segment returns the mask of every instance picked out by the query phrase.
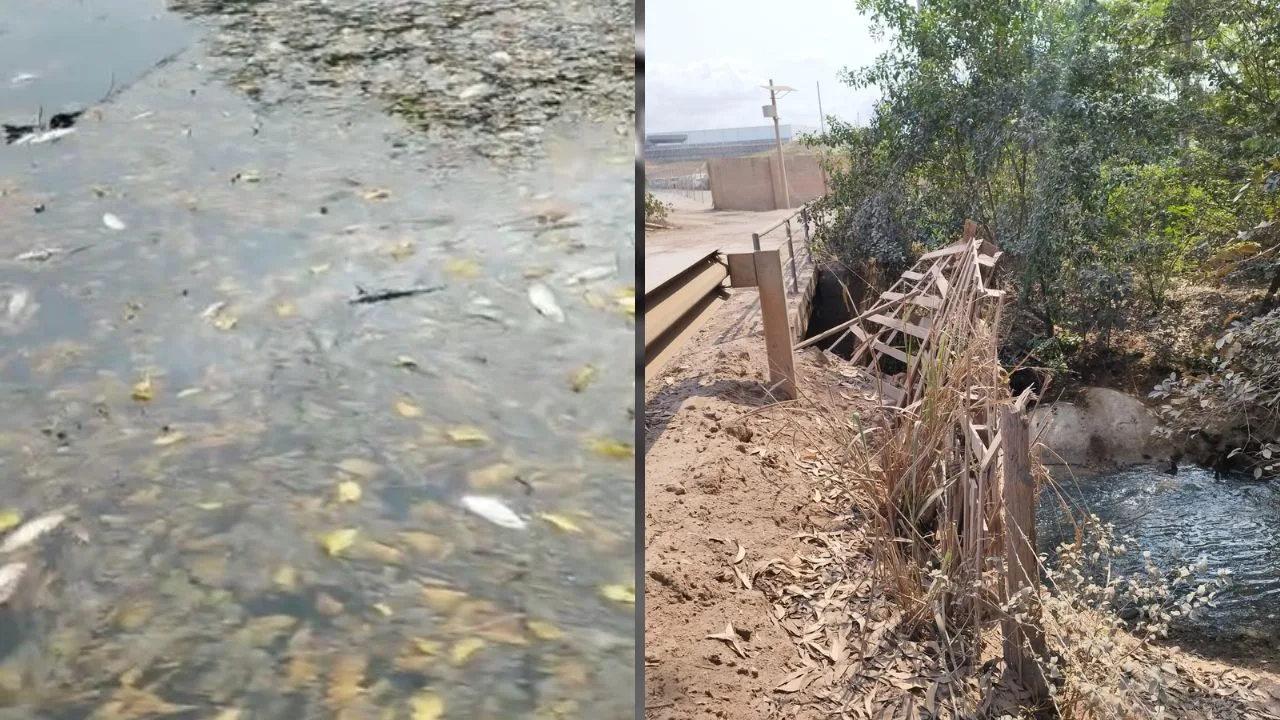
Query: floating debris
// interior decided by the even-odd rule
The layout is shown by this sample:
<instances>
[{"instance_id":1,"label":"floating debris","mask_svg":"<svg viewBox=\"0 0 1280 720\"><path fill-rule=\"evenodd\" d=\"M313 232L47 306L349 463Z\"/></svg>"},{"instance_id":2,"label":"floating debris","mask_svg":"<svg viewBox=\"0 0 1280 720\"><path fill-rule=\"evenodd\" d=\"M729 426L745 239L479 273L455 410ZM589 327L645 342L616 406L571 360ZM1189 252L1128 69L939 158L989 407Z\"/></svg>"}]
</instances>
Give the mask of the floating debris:
<instances>
[{"instance_id":1,"label":"floating debris","mask_svg":"<svg viewBox=\"0 0 1280 720\"><path fill-rule=\"evenodd\" d=\"M463 507L470 511L499 526L511 529L524 529L528 524L501 501L495 498L483 496L464 496L461 500Z\"/></svg>"},{"instance_id":2,"label":"floating debris","mask_svg":"<svg viewBox=\"0 0 1280 720\"><path fill-rule=\"evenodd\" d=\"M18 72L10 80L10 84L16 86L27 84L39 78L38 74L27 72Z\"/></svg>"},{"instance_id":3,"label":"floating debris","mask_svg":"<svg viewBox=\"0 0 1280 720\"><path fill-rule=\"evenodd\" d=\"M45 534L55 529L63 523L67 518L65 514L58 512L54 512L34 519L23 525L6 537L4 541L0 546L0 553L11 553L30 544Z\"/></svg>"},{"instance_id":4,"label":"floating debris","mask_svg":"<svg viewBox=\"0 0 1280 720\"><path fill-rule=\"evenodd\" d=\"M599 266L585 269L571 276L567 281L569 285L578 284L583 284L610 277L616 274L616 268L613 266Z\"/></svg>"},{"instance_id":5,"label":"floating debris","mask_svg":"<svg viewBox=\"0 0 1280 720\"><path fill-rule=\"evenodd\" d=\"M535 309L541 314L556 322L565 322L565 315L558 303L552 291L545 284L535 283L528 289L528 296Z\"/></svg>"},{"instance_id":6,"label":"floating debris","mask_svg":"<svg viewBox=\"0 0 1280 720\"><path fill-rule=\"evenodd\" d=\"M114 231L122 231L126 229L126 224L117 216L111 213L105 213L102 217L103 224L108 228Z\"/></svg>"},{"instance_id":7,"label":"floating debris","mask_svg":"<svg viewBox=\"0 0 1280 720\"><path fill-rule=\"evenodd\" d=\"M374 292L369 292L357 286L357 296L349 300L349 304L367 304L380 302L436 292L444 289L444 286L424 286L406 289L393 289Z\"/></svg>"}]
</instances>

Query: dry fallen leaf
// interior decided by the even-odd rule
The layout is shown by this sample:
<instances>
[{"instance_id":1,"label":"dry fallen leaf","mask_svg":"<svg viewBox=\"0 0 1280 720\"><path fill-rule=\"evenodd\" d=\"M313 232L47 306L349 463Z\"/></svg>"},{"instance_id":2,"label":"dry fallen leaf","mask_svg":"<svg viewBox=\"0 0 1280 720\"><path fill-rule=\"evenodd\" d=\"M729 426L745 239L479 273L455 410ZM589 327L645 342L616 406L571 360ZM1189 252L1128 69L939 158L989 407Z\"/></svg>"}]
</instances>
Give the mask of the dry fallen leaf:
<instances>
[{"instance_id":1,"label":"dry fallen leaf","mask_svg":"<svg viewBox=\"0 0 1280 720\"><path fill-rule=\"evenodd\" d=\"M452 442L459 445L469 445L486 444L491 442L489 435L482 430L473 426L456 426L446 431L447 435Z\"/></svg>"},{"instance_id":2,"label":"dry fallen leaf","mask_svg":"<svg viewBox=\"0 0 1280 720\"><path fill-rule=\"evenodd\" d=\"M607 598L616 602L634 604L635 602L635 591L634 586L617 584L619 585L608 585L601 588L602 595Z\"/></svg>"},{"instance_id":3,"label":"dry fallen leaf","mask_svg":"<svg viewBox=\"0 0 1280 720\"><path fill-rule=\"evenodd\" d=\"M444 702L439 696L429 692L423 692L411 698L410 702L412 713L411 720L438 720L443 717L445 706Z\"/></svg>"},{"instance_id":4,"label":"dry fallen leaf","mask_svg":"<svg viewBox=\"0 0 1280 720\"><path fill-rule=\"evenodd\" d=\"M359 484L353 481L343 481L338 484L336 490L337 502L342 503L351 503L358 502L361 498L362 494L362 490Z\"/></svg>"},{"instance_id":5,"label":"dry fallen leaf","mask_svg":"<svg viewBox=\"0 0 1280 720\"><path fill-rule=\"evenodd\" d=\"M455 258L446 262L445 267L445 272L452 277L456 279L473 279L481 276L481 266L476 261L465 258Z\"/></svg>"},{"instance_id":6,"label":"dry fallen leaf","mask_svg":"<svg viewBox=\"0 0 1280 720\"><path fill-rule=\"evenodd\" d=\"M405 400L397 400L395 404L395 410L402 416L408 418L416 418L421 416L422 412L421 408Z\"/></svg>"},{"instance_id":7,"label":"dry fallen leaf","mask_svg":"<svg viewBox=\"0 0 1280 720\"><path fill-rule=\"evenodd\" d=\"M6 509L0 513L0 532L6 531L20 524L22 519L22 515L19 511L11 509Z\"/></svg>"},{"instance_id":8,"label":"dry fallen leaf","mask_svg":"<svg viewBox=\"0 0 1280 720\"><path fill-rule=\"evenodd\" d=\"M467 595L463 592L446 588L434 587L423 587L423 593L427 606L438 612L450 612L462 602L467 599Z\"/></svg>"},{"instance_id":9,"label":"dry fallen leaf","mask_svg":"<svg viewBox=\"0 0 1280 720\"><path fill-rule=\"evenodd\" d=\"M351 547L355 540L358 534L358 530L353 528L348 528L331 532L321 537L320 541L327 553L331 556L336 556L343 551Z\"/></svg>"},{"instance_id":10,"label":"dry fallen leaf","mask_svg":"<svg viewBox=\"0 0 1280 720\"><path fill-rule=\"evenodd\" d=\"M594 379L597 372L596 368L590 365L585 365L574 371L570 378L570 386L573 391L579 393L584 391Z\"/></svg>"},{"instance_id":11,"label":"dry fallen leaf","mask_svg":"<svg viewBox=\"0 0 1280 720\"><path fill-rule=\"evenodd\" d=\"M631 444L609 439L594 439L589 441L588 447L592 452L605 457L620 459L630 458L634 457L634 448Z\"/></svg>"},{"instance_id":12,"label":"dry fallen leaf","mask_svg":"<svg viewBox=\"0 0 1280 720\"><path fill-rule=\"evenodd\" d=\"M552 641L560 639L563 635L562 631L557 627L549 622L537 620L531 620L526 623L529 630L536 638L546 641Z\"/></svg>"},{"instance_id":13,"label":"dry fallen leaf","mask_svg":"<svg viewBox=\"0 0 1280 720\"><path fill-rule=\"evenodd\" d=\"M723 641L729 644L738 655L745 659L748 657L746 653L742 648L739 642L739 638L732 625L727 623L725 631L720 633L712 634L706 636L707 639L714 639Z\"/></svg>"},{"instance_id":14,"label":"dry fallen leaf","mask_svg":"<svg viewBox=\"0 0 1280 720\"><path fill-rule=\"evenodd\" d=\"M468 473L468 483L473 489L488 490L508 483L515 479L517 475L515 468L507 463L497 463Z\"/></svg>"},{"instance_id":15,"label":"dry fallen leaf","mask_svg":"<svg viewBox=\"0 0 1280 720\"><path fill-rule=\"evenodd\" d=\"M456 667L464 665L474 654L485 646L485 641L479 638L469 637L461 640L456 643L451 650L450 655L450 664Z\"/></svg>"},{"instance_id":16,"label":"dry fallen leaf","mask_svg":"<svg viewBox=\"0 0 1280 720\"><path fill-rule=\"evenodd\" d=\"M149 374L145 374L142 380L135 384L132 389L132 398L137 401L142 402L151 401L154 397L154 387L151 378Z\"/></svg>"},{"instance_id":17,"label":"dry fallen leaf","mask_svg":"<svg viewBox=\"0 0 1280 720\"><path fill-rule=\"evenodd\" d=\"M570 519L561 515L543 513L538 516L553 526L562 531L572 533L581 533L582 529Z\"/></svg>"}]
</instances>

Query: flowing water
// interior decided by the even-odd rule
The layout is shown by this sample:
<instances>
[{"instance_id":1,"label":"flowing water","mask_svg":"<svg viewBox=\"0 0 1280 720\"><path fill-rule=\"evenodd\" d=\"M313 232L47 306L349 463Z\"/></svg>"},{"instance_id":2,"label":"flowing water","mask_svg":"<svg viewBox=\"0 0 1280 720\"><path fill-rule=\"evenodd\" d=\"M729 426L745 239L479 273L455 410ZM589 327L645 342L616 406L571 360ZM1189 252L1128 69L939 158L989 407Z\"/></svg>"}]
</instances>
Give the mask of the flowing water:
<instances>
[{"instance_id":1,"label":"flowing water","mask_svg":"<svg viewBox=\"0 0 1280 720\"><path fill-rule=\"evenodd\" d=\"M1233 571L1233 582L1219 596L1216 607L1203 608L1190 620L1178 620L1176 629L1188 638L1240 638L1274 644L1280 643L1280 483L1239 476L1216 478L1211 470L1185 466L1172 476L1156 468L1136 468L1122 472L1060 483L1069 502L1097 515L1105 523L1113 523L1118 534L1132 536L1143 550L1149 550L1159 566L1168 569L1197 562L1203 556L1208 562L1204 580L1212 577L1220 567ZM1066 522L1058 500L1051 492L1042 495L1039 542L1042 552L1050 552L1059 543L1073 539L1072 526ZM1141 571L1139 556L1122 557L1117 569L1123 572Z\"/></svg>"},{"instance_id":2,"label":"flowing water","mask_svg":"<svg viewBox=\"0 0 1280 720\"><path fill-rule=\"evenodd\" d=\"M509 140L519 161L500 168L474 155L468 137L428 132L359 80L317 83L313 66L256 66L257 73L285 86L317 89L269 101L242 86L246 59L221 48L276 44L270 26L239 27L226 15L170 14L158 0L16 0L0 4L0 121L28 125L66 109L86 109L71 133L50 142L0 145L0 526L61 511L67 522L0 560L27 563L26 575L0 612L0 717L371 717L494 717L631 717L634 691L634 561L634 225L633 140L611 122L554 125ZM519 528L496 524L463 507L467 495L494 497L520 517ZM338 30L313 17L317 30L360 34L351 13L378 14L379 3L292 3L348 10ZM434 292L379 302L351 303L361 292L434 287ZM438 3L399 3L400 16L440 17ZM502 4L497 15L548 13L544 3ZM485 23L494 17L477 3L465 6Z\"/></svg>"}]
</instances>

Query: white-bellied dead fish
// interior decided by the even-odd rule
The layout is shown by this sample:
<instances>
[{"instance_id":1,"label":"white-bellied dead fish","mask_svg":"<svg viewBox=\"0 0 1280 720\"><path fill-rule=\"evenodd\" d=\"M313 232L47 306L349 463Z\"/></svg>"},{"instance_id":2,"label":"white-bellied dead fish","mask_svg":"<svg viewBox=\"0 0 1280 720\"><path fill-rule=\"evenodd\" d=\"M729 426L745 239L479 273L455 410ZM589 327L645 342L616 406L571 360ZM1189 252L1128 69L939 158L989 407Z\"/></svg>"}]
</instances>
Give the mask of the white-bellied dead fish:
<instances>
[{"instance_id":1,"label":"white-bellied dead fish","mask_svg":"<svg viewBox=\"0 0 1280 720\"><path fill-rule=\"evenodd\" d=\"M66 520L66 515L59 512L53 512L34 519L21 526L6 537L0 547L0 553L11 553L28 545L43 535L55 529Z\"/></svg>"},{"instance_id":2,"label":"white-bellied dead fish","mask_svg":"<svg viewBox=\"0 0 1280 720\"><path fill-rule=\"evenodd\" d=\"M103 224L108 228L115 231L122 231L128 226L117 216L111 213L105 213L102 217Z\"/></svg>"},{"instance_id":3,"label":"white-bellied dead fish","mask_svg":"<svg viewBox=\"0 0 1280 720\"><path fill-rule=\"evenodd\" d=\"M499 526L511 529L524 529L527 523L501 501L495 498L484 496L463 496L460 501L464 508Z\"/></svg>"},{"instance_id":4,"label":"white-bellied dead fish","mask_svg":"<svg viewBox=\"0 0 1280 720\"><path fill-rule=\"evenodd\" d=\"M27 570L27 564L22 562L8 563L0 568L0 605L8 602L17 590Z\"/></svg>"},{"instance_id":5,"label":"white-bellied dead fish","mask_svg":"<svg viewBox=\"0 0 1280 720\"><path fill-rule=\"evenodd\" d=\"M535 283L528 289L528 296L535 309L541 314L556 322L565 322L565 316L552 291L545 284Z\"/></svg>"}]
</instances>

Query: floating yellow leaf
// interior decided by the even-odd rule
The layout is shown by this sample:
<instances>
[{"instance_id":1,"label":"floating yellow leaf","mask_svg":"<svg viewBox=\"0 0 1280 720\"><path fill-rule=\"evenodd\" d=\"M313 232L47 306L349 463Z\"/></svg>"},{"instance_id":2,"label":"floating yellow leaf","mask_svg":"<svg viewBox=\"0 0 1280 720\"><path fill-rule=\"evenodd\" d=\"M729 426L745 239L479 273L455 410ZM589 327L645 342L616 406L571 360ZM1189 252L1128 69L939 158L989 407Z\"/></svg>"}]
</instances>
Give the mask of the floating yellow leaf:
<instances>
[{"instance_id":1,"label":"floating yellow leaf","mask_svg":"<svg viewBox=\"0 0 1280 720\"><path fill-rule=\"evenodd\" d=\"M491 441L487 433L480 429L472 426L457 426L446 431L449 438L453 443L460 445L469 445L486 444Z\"/></svg>"},{"instance_id":2,"label":"floating yellow leaf","mask_svg":"<svg viewBox=\"0 0 1280 720\"><path fill-rule=\"evenodd\" d=\"M423 692L411 698L410 702L412 713L411 720L438 720L443 717L445 706L444 701L438 696L429 692Z\"/></svg>"},{"instance_id":3,"label":"floating yellow leaf","mask_svg":"<svg viewBox=\"0 0 1280 720\"><path fill-rule=\"evenodd\" d=\"M212 325L219 330L228 331L234 328L238 323L238 318L233 315L223 313L216 316L212 321Z\"/></svg>"},{"instance_id":4,"label":"floating yellow leaf","mask_svg":"<svg viewBox=\"0 0 1280 720\"><path fill-rule=\"evenodd\" d=\"M276 304L274 308L275 312L278 317L290 317L296 314L296 307L292 302L282 301Z\"/></svg>"},{"instance_id":5,"label":"floating yellow leaf","mask_svg":"<svg viewBox=\"0 0 1280 720\"><path fill-rule=\"evenodd\" d=\"M352 528L347 528L334 531L322 536L320 540L321 544L329 555L334 556L351 547L357 536L359 530Z\"/></svg>"},{"instance_id":6,"label":"floating yellow leaf","mask_svg":"<svg viewBox=\"0 0 1280 720\"><path fill-rule=\"evenodd\" d=\"M508 483L514 480L517 475L515 468L507 463L497 463L468 473L468 482L474 489L491 489Z\"/></svg>"},{"instance_id":7,"label":"floating yellow leaf","mask_svg":"<svg viewBox=\"0 0 1280 720\"><path fill-rule=\"evenodd\" d=\"M396 411L402 416L408 418L416 418L421 416L422 412L421 408L405 400L398 400L395 404Z\"/></svg>"},{"instance_id":8,"label":"floating yellow leaf","mask_svg":"<svg viewBox=\"0 0 1280 720\"><path fill-rule=\"evenodd\" d=\"M479 638L473 637L469 637L461 640L456 643L451 650L450 655L450 664L456 667L466 664L474 654L485 646L485 641Z\"/></svg>"},{"instance_id":9,"label":"floating yellow leaf","mask_svg":"<svg viewBox=\"0 0 1280 720\"><path fill-rule=\"evenodd\" d=\"M240 720L242 713L241 709L233 708L229 708L222 711L212 719L214 720Z\"/></svg>"},{"instance_id":10,"label":"floating yellow leaf","mask_svg":"<svg viewBox=\"0 0 1280 720\"><path fill-rule=\"evenodd\" d=\"M635 600L635 591L633 585L620 585L609 585L601 588L602 595L608 599L618 602L634 604Z\"/></svg>"},{"instance_id":11,"label":"floating yellow leaf","mask_svg":"<svg viewBox=\"0 0 1280 720\"><path fill-rule=\"evenodd\" d=\"M154 388L149 374L146 374L143 379L134 385L132 389L132 398L137 401L142 402L146 402L152 400L154 396Z\"/></svg>"},{"instance_id":12,"label":"floating yellow leaf","mask_svg":"<svg viewBox=\"0 0 1280 720\"><path fill-rule=\"evenodd\" d=\"M439 654L443 649L443 644L439 641L420 638L413 638L412 643L416 650L423 655L434 656Z\"/></svg>"},{"instance_id":13,"label":"floating yellow leaf","mask_svg":"<svg viewBox=\"0 0 1280 720\"><path fill-rule=\"evenodd\" d=\"M338 658L331 675L327 696L328 702L335 705L346 704L360 695L364 691L362 684L367 664L366 658L354 655L345 655Z\"/></svg>"},{"instance_id":14,"label":"floating yellow leaf","mask_svg":"<svg viewBox=\"0 0 1280 720\"><path fill-rule=\"evenodd\" d=\"M6 531L20 524L22 520L22 515L19 511L11 509L6 509L0 513L0 532Z\"/></svg>"},{"instance_id":15,"label":"floating yellow leaf","mask_svg":"<svg viewBox=\"0 0 1280 720\"><path fill-rule=\"evenodd\" d=\"M445 265L445 272L457 279L472 279L481 276L481 267L476 261L464 258L456 258L448 261Z\"/></svg>"},{"instance_id":16,"label":"floating yellow leaf","mask_svg":"<svg viewBox=\"0 0 1280 720\"><path fill-rule=\"evenodd\" d=\"M583 392L590 384L594 379L597 373L596 368L590 365L585 365L574 371L570 378L570 387L575 392Z\"/></svg>"},{"instance_id":17,"label":"floating yellow leaf","mask_svg":"<svg viewBox=\"0 0 1280 720\"><path fill-rule=\"evenodd\" d=\"M437 555L445 548L446 544L442 538L428 533L415 531L399 532L398 537L413 550L428 555Z\"/></svg>"},{"instance_id":18,"label":"floating yellow leaf","mask_svg":"<svg viewBox=\"0 0 1280 720\"><path fill-rule=\"evenodd\" d=\"M372 606L374 610L384 617L390 617L394 614L392 608L384 603L374 603Z\"/></svg>"},{"instance_id":19,"label":"floating yellow leaf","mask_svg":"<svg viewBox=\"0 0 1280 720\"><path fill-rule=\"evenodd\" d=\"M623 311L629 316L634 317L636 312L635 287L627 287L619 290L615 295L616 302Z\"/></svg>"},{"instance_id":20,"label":"floating yellow leaf","mask_svg":"<svg viewBox=\"0 0 1280 720\"><path fill-rule=\"evenodd\" d=\"M309 657L305 655L299 654L291 658L287 671L287 678L291 687L298 688L314 680L317 675L317 669Z\"/></svg>"},{"instance_id":21,"label":"floating yellow leaf","mask_svg":"<svg viewBox=\"0 0 1280 720\"><path fill-rule=\"evenodd\" d=\"M296 589L297 585L297 570L291 566L286 565L279 568L274 574L272 579L274 584L287 591L292 591Z\"/></svg>"},{"instance_id":22,"label":"floating yellow leaf","mask_svg":"<svg viewBox=\"0 0 1280 720\"><path fill-rule=\"evenodd\" d=\"M337 466L342 471L355 476L367 479L372 479L381 471L382 467L376 463L360 458L349 458L338 463Z\"/></svg>"},{"instance_id":23,"label":"floating yellow leaf","mask_svg":"<svg viewBox=\"0 0 1280 720\"><path fill-rule=\"evenodd\" d=\"M394 261L400 261L412 256L416 253L416 245L409 241L404 241L393 246L388 250L388 254Z\"/></svg>"},{"instance_id":24,"label":"floating yellow leaf","mask_svg":"<svg viewBox=\"0 0 1280 720\"><path fill-rule=\"evenodd\" d=\"M338 484L336 490L337 502L342 503L351 503L358 502L362 496L362 490L360 485L354 481L343 481Z\"/></svg>"},{"instance_id":25,"label":"floating yellow leaf","mask_svg":"<svg viewBox=\"0 0 1280 720\"><path fill-rule=\"evenodd\" d=\"M594 439L588 442L588 448L596 454L611 458L622 459L630 458L634 457L634 448L631 444L609 439Z\"/></svg>"},{"instance_id":26,"label":"floating yellow leaf","mask_svg":"<svg viewBox=\"0 0 1280 720\"><path fill-rule=\"evenodd\" d=\"M154 445L161 446L168 446L180 442L186 438L185 434L181 432L172 431L163 434L153 441Z\"/></svg>"},{"instance_id":27,"label":"floating yellow leaf","mask_svg":"<svg viewBox=\"0 0 1280 720\"><path fill-rule=\"evenodd\" d=\"M581 528L568 518L560 515L543 513L538 516L561 531L572 533L582 533Z\"/></svg>"},{"instance_id":28,"label":"floating yellow leaf","mask_svg":"<svg viewBox=\"0 0 1280 720\"><path fill-rule=\"evenodd\" d=\"M428 607L439 612L448 612L457 606L468 597L465 593L447 588L431 587L423 587L423 594Z\"/></svg>"},{"instance_id":29,"label":"floating yellow leaf","mask_svg":"<svg viewBox=\"0 0 1280 720\"><path fill-rule=\"evenodd\" d=\"M400 564L403 560L403 554L400 550L385 544L377 542L360 542L352 549L350 554L355 558L372 560L388 564Z\"/></svg>"},{"instance_id":30,"label":"floating yellow leaf","mask_svg":"<svg viewBox=\"0 0 1280 720\"><path fill-rule=\"evenodd\" d=\"M559 628L549 622L537 620L531 620L527 622L528 629L536 638L546 641L553 641L561 638L563 634Z\"/></svg>"}]
</instances>

